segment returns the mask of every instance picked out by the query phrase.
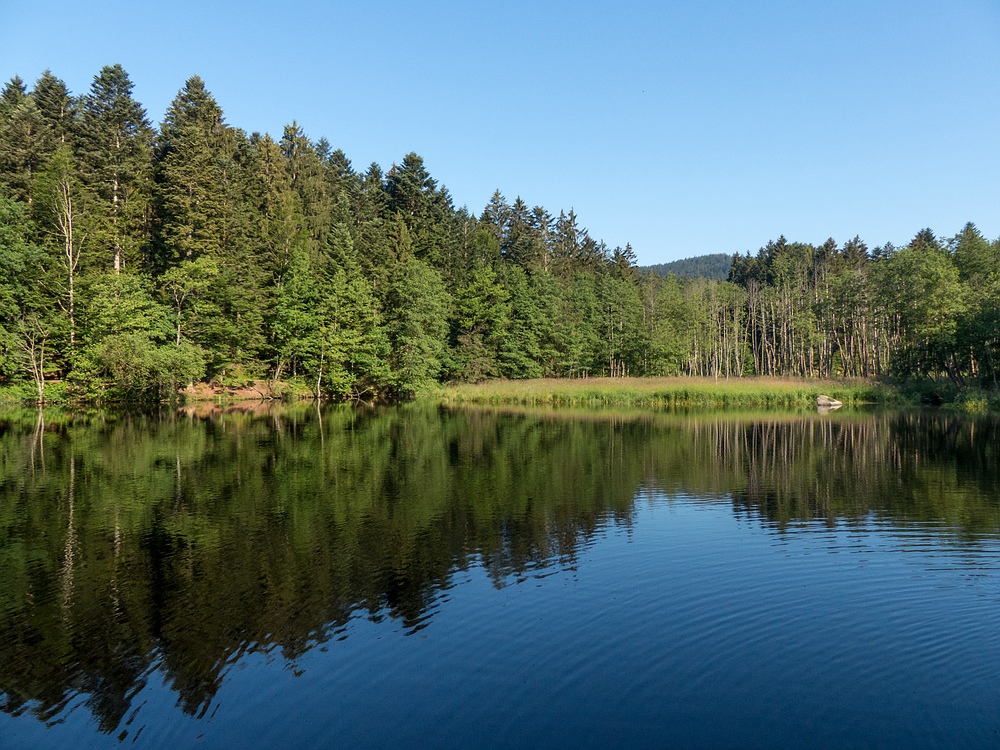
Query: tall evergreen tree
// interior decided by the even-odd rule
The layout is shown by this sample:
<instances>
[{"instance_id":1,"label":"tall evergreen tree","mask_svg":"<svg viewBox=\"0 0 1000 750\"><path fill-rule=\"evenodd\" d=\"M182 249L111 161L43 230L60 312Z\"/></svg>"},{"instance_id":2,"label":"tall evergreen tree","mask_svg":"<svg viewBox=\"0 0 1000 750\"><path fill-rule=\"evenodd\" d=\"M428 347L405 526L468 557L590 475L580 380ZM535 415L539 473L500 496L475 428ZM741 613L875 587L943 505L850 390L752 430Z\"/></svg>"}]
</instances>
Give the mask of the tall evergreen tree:
<instances>
[{"instance_id":1,"label":"tall evergreen tree","mask_svg":"<svg viewBox=\"0 0 1000 750\"><path fill-rule=\"evenodd\" d=\"M286 163L292 189L299 198L299 210L304 218L315 247L320 247L326 242L330 230L332 205L337 195L331 192L330 185L326 178L326 167L316 148L306 136L298 124L294 122L284 128L283 136L279 144Z\"/></svg>"},{"instance_id":2,"label":"tall evergreen tree","mask_svg":"<svg viewBox=\"0 0 1000 750\"><path fill-rule=\"evenodd\" d=\"M192 260L203 254L219 256L221 252L221 238L225 236L222 195L219 187L222 177L220 159L228 149L226 128L221 109L198 76L193 76L186 83L168 109L157 140L155 174L162 263Z\"/></svg>"},{"instance_id":3,"label":"tall evergreen tree","mask_svg":"<svg viewBox=\"0 0 1000 750\"><path fill-rule=\"evenodd\" d=\"M259 173L258 154L243 132L226 126L221 108L197 76L190 78L169 108L156 146L155 189L159 228L159 264L161 268L207 256L216 261L219 271L206 298L216 305L218 313L207 318L195 341L211 354L210 372L244 377L264 368L256 357L264 345L263 321L268 309L267 268L260 261L267 245L261 235L259 190L254 190L254 177Z\"/></svg>"},{"instance_id":4,"label":"tall evergreen tree","mask_svg":"<svg viewBox=\"0 0 1000 750\"><path fill-rule=\"evenodd\" d=\"M36 82L31 95L35 102L43 125L42 137L45 151L50 153L59 145L70 141L74 128L75 107L65 83L47 69Z\"/></svg>"},{"instance_id":5,"label":"tall evergreen tree","mask_svg":"<svg viewBox=\"0 0 1000 750\"><path fill-rule=\"evenodd\" d=\"M49 155L44 143L44 120L33 97L29 96L23 81L15 76L4 87L0 95L0 187L10 196L30 204L32 200L32 190L34 178Z\"/></svg>"},{"instance_id":6,"label":"tall evergreen tree","mask_svg":"<svg viewBox=\"0 0 1000 750\"><path fill-rule=\"evenodd\" d=\"M140 256L140 249L148 235L148 224L153 133L144 109L132 96L133 84L121 65L105 66L95 77L89 92L81 97L79 123L76 140L83 179L94 192L101 215L96 240L107 257L106 263L118 274L125 267L137 266Z\"/></svg>"},{"instance_id":7,"label":"tall evergreen tree","mask_svg":"<svg viewBox=\"0 0 1000 750\"><path fill-rule=\"evenodd\" d=\"M413 257L408 257L397 265L386 304L388 333L392 351L389 360L396 389L401 393L417 392L431 386L440 374L446 349L451 300L440 274L426 263Z\"/></svg>"},{"instance_id":8,"label":"tall evergreen tree","mask_svg":"<svg viewBox=\"0 0 1000 750\"><path fill-rule=\"evenodd\" d=\"M451 254L454 209L447 191L440 189L427 170L421 157L411 152L404 157L400 165L393 165L386 177L386 190L389 200L389 210L402 218L409 231L416 256L439 267Z\"/></svg>"}]
</instances>

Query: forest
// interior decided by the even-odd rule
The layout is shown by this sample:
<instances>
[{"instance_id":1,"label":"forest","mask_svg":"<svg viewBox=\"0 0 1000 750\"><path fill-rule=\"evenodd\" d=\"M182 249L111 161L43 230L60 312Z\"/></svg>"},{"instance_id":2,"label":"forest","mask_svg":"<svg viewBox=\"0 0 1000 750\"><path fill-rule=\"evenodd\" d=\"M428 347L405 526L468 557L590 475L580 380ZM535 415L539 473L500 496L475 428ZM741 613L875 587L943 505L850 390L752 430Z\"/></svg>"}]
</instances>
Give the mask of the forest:
<instances>
[{"instance_id":1,"label":"forest","mask_svg":"<svg viewBox=\"0 0 1000 750\"><path fill-rule=\"evenodd\" d=\"M652 271L661 276L673 274L681 277L692 278L702 277L719 281L727 280L732 263L732 256L725 253L715 253L711 254L686 258L670 262L639 267L641 271Z\"/></svg>"},{"instance_id":2,"label":"forest","mask_svg":"<svg viewBox=\"0 0 1000 750\"><path fill-rule=\"evenodd\" d=\"M949 237L922 228L905 247L869 247L859 238L810 244L777 238L755 253L734 254L726 281L639 271L632 246L610 246L590 235L573 210L555 212L495 193L479 214L458 207L415 152L385 170L376 163L359 170L323 137L313 141L294 121L276 138L234 127L199 76L189 78L154 128L121 65L103 67L87 92L75 96L48 70L30 88L16 75L0 91L0 388L34 401L73 397L107 401L169 398L188 384L287 383L305 393L340 399L406 398L445 382L509 378L671 375L936 379L963 388L996 389L1000 358L1000 240L988 240L971 222Z\"/></svg>"}]
</instances>

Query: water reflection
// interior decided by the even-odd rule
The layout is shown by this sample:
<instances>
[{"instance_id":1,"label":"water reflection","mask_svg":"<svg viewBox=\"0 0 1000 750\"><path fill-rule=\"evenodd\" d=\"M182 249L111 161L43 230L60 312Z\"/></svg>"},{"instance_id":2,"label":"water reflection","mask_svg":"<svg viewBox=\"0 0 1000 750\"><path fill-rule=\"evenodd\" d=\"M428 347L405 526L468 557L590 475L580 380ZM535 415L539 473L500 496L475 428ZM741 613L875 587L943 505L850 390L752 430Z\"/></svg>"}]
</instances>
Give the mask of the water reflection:
<instances>
[{"instance_id":1,"label":"water reflection","mask_svg":"<svg viewBox=\"0 0 1000 750\"><path fill-rule=\"evenodd\" d=\"M316 645L344 637L351 618L390 619L412 634L427 626L458 572L480 564L499 588L554 566L573 566L579 551L603 527L633 523L636 497L685 495L733 503L735 512L762 519L782 533L800 522L852 523L874 518L898 531L916 525L954 545L1000 531L998 421L965 420L934 413L741 415L462 409L410 406L380 410L255 405L229 410L211 406L153 414L9 412L0 424L0 710L54 722L80 695L104 732L125 732L138 694L153 674L164 676L185 712L198 717L208 709L229 668L249 653L274 653L291 664Z\"/></svg>"}]
</instances>

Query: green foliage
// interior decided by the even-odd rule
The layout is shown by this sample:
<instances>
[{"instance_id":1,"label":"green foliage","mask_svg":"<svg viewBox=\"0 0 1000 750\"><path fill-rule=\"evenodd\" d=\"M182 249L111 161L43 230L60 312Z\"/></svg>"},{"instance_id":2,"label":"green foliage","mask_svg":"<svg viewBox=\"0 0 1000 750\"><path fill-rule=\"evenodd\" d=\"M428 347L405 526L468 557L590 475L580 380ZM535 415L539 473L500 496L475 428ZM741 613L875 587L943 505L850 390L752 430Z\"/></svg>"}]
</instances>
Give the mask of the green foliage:
<instances>
[{"instance_id":1,"label":"green foliage","mask_svg":"<svg viewBox=\"0 0 1000 750\"><path fill-rule=\"evenodd\" d=\"M277 351L277 364L275 370L275 380L280 379L286 367L293 378L299 373L316 372L322 347L321 341L319 313L320 292L306 253L302 251L293 254L289 267L276 291L274 314L272 325L274 345Z\"/></svg>"},{"instance_id":2,"label":"green foliage","mask_svg":"<svg viewBox=\"0 0 1000 750\"><path fill-rule=\"evenodd\" d=\"M32 184L35 176L54 148L49 139L45 137L43 120L35 99L28 94L22 80L15 75L0 92L0 181L0 186L6 196L29 203L32 199Z\"/></svg>"},{"instance_id":3,"label":"green foliage","mask_svg":"<svg viewBox=\"0 0 1000 750\"><path fill-rule=\"evenodd\" d=\"M908 375L915 372L926 375L951 368L958 320L967 311L963 291L959 281L959 272L944 249L935 242L919 235L911 244L888 259L884 270L890 287L890 300L901 330L896 359L901 374Z\"/></svg>"},{"instance_id":4,"label":"green foliage","mask_svg":"<svg viewBox=\"0 0 1000 750\"><path fill-rule=\"evenodd\" d=\"M684 367L688 350L688 334L692 309L686 303L683 284L676 275L669 275L662 280L648 275L643 282L644 311L647 319L647 375L676 375L681 373Z\"/></svg>"},{"instance_id":5,"label":"green foliage","mask_svg":"<svg viewBox=\"0 0 1000 750\"><path fill-rule=\"evenodd\" d=\"M608 274L602 278L599 287L601 318L600 332L601 342L599 360L607 363L607 371L612 376L626 376L630 373L643 372L642 354L646 347L642 322L642 306L637 287L631 280Z\"/></svg>"},{"instance_id":6,"label":"green foliage","mask_svg":"<svg viewBox=\"0 0 1000 750\"><path fill-rule=\"evenodd\" d=\"M157 345L141 333L112 334L105 337L95 346L88 350L78 372L90 374L81 387L86 394L106 400L125 400L129 401L158 400L175 393L177 389L200 379L205 373L205 363L200 349L188 343Z\"/></svg>"},{"instance_id":7,"label":"green foliage","mask_svg":"<svg viewBox=\"0 0 1000 750\"><path fill-rule=\"evenodd\" d=\"M423 261L411 257L399 264L391 286L386 307L389 317L387 328L391 347L389 363L392 370L396 390L402 393L420 392L432 387L440 374L447 345L448 326L447 321L450 314L451 298L439 273Z\"/></svg>"},{"instance_id":8,"label":"green foliage","mask_svg":"<svg viewBox=\"0 0 1000 750\"><path fill-rule=\"evenodd\" d=\"M84 290L83 328L86 332L71 378L79 391L92 397L110 400L155 400L172 394L180 387L198 380L205 374L205 364L202 349L187 342L174 342L169 309L158 303L143 286L141 278L130 274L103 273L87 278Z\"/></svg>"},{"instance_id":9,"label":"green foliage","mask_svg":"<svg viewBox=\"0 0 1000 750\"><path fill-rule=\"evenodd\" d=\"M388 365L389 343L375 296L369 282L359 275L350 275L339 267L325 280L326 286L320 298L320 355L317 378L317 391L323 389L337 396L357 398L378 395L386 386L390 378Z\"/></svg>"},{"instance_id":10,"label":"green foliage","mask_svg":"<svg viewBox=\"0 0 1000 750\"><path fill-rule=\"evenodd\" d=\"M58 144L65 143L70 140L74 114L73 103L65 83L46 70L36 82L31 95L36 104L44 130L42 138L51 148Z\"/></svg>"},{"instance_id":11,"label":"green foliage","mask_svg":"<svg viewBox=\"0 0 1000 750\"><path fill-rule=\"evenodd\" d=\"M475 272L469 284L458 290L455 302L455 315L452 334L455 345L452 363L452 372L474 382L500 376L499 350L508 332L510 316L510 292L498 283L496 271L489 265L484 265Z\"/></svg>"},{"instance_id":12,"label":"green foliage","mask_svg":"<svg viewBox=\"0 0 1000 750\"><path fill-rule=\"evenodd\" d=\"M31 241L34 228L25 205L10 198L0 197L0 324L8 322L27 310L40 309L44 304L39 286L43 270L45 256L43 250Z\"/></svg>"},{"instance_id":13,"label":"green foliage","mask_svg":"<svg viewBox=\"0 0 1000 750\"><path fill-rule=\"evenodd\" d=\"M222 111L199 77L190 78L167 110L157 144L156 175L156 191L162 262L193 260L204 253L218 258L223 252L222 240L225 236L226 206L223 195L224 172L232 155L233 137L223 122Z\"/></svg>"},{"instance_id":14,"label":"green foliage","mask_svg":"<svg viewBox=\"0 0 1000 750\"><path fill-rule=\"evenodd\" d=\"M198 374L220 384L290 378L315 393L344 398L392 397L433 389L435 382L508 378L683 375L733 379L753 375L811 378L899 378L997 391L1000 350L1000 242L989 242L971 223L946 243L922 230L906 248L869 248L859 239L814 245L777 238L750 256L713 255L641 271L632 245L610 246L592 237L573 210L553 213L518 196L511 204L498 189L479 214L455 205L418 154L410 152L385 172L377 163L357 173L345 154L291 122L277 139L227 125L221 107L198 76L190 78L171 103L158 130L152 127L122 66L102 67L86 94L76 97L48 70L31 91L16 77L0 91L0 323L6 344L0 351L0 378L29 380L40 398L53 378L110 399L167 392Z\"/></svg>"},{"instance_id":15,"label":"green foliage","mask_svg":"<svg viewBox=\"0 0 1000 750\"><path fill-rule=\"evenodd\" d=\"M137 275L103 272L84 277L82 291L85 301L82 313L83 326L86 332L80 339L85 346L97 344L108 335L137 333L151 340L161 341L170 339L173 330L169 309L155 301L145 285L146 280Z\"/></svg>"},{"instance_id":16,"label":"green foliage","mask_svg":"<svg viewBox=\"0 0 1000 750\"><path fill-rule=\"evenodd\" d=\"M502 271L506 277L501 281L509 294L510 304L509 322L498 343L497 358L501 375L506 378L534 378L543 375L541 346L545 331L541 308L536 289L530 284L527 274L520 266L504 264Z\"/></svg>"},{"instance_id":17,"label":"green foliage","mask_svg":"<svg viewBox=\"0 0 1000 750\"><path fill-rule=\"evenodd\" d=\"M151 200L151 176L153 131L142 107L132 96L133 84L121 65L105 66L94 79L90 92L79 99L80 116L75 135L83 179L96 196L94 230L91 239L95 253L104 256L99 262L102 267L120 271L126 268L138 270L145 237L145 223Z\"/></svg>"},{"instance_id":18,"label":"green foliage","mask_svg":"<svg viewBox=\"0 0 1000 750\"><path fill-rule=\"evenodd\" d=\"M661 264L656 264L642 267L638 270L651 272L663 277L667 277L672 274L684 278L704 278L719 281L727 280L732 263L732 255L724 253L717 253L688 258Z\"/></svg>"}]
</instances>

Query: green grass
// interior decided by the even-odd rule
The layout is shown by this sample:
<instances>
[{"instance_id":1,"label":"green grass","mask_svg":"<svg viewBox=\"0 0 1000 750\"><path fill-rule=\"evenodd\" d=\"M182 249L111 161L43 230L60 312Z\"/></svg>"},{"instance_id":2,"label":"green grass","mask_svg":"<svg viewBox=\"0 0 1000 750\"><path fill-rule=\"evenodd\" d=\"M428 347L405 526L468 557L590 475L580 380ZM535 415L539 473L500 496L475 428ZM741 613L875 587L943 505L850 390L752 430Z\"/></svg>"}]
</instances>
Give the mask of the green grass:
<instances>
[{"instance_id":1,"label":"green grass","mask_svg":"<svg viewBox=\"0 0 1000 750\"><path fill-rule=\"evenodd\" d=\"M895 388L868 381L803 380L776 378L755 378L723 379L678 377L677 378L617 378L500 380L477 384L448 385L438 396L443 402L484 404L676 407L713 407L736 408L759 407L815 407L817 396L826 395L850 405L873 403L898 404L903 400Z\"/></svg>"},{"instance_id":2,"label":"green grass","mask_svg":"<svg viewBox=\"0 0 1000 750\"><path fill-rule=\"evenodd\" d=\"M969 388L959 389L949 384L927 380L893 383L859 380L816 380L758 377L724 379L679 377L652 378L595 378L573 379L497 380L482 383L443 386L418 395L418 401L436 401L448 404L478 404L502 406L545 406L756 409L763 408L815 408L817 395L823 394L841 401L846 405L875 404L886 406L916 406L929 403L970 414L1000 413L1000 393ZM0 405L33 404L38 396L33 385L27 381L0 386ZM300 378L272 385L275 396L287 401L314 398L310 384ZM51 381L46 384L46 403L88 404L87 398L73 397L65 382ZM225 402L242 400L238 395L226 398L213 393L210 399Z\"/></svg>"}]
</instances>

